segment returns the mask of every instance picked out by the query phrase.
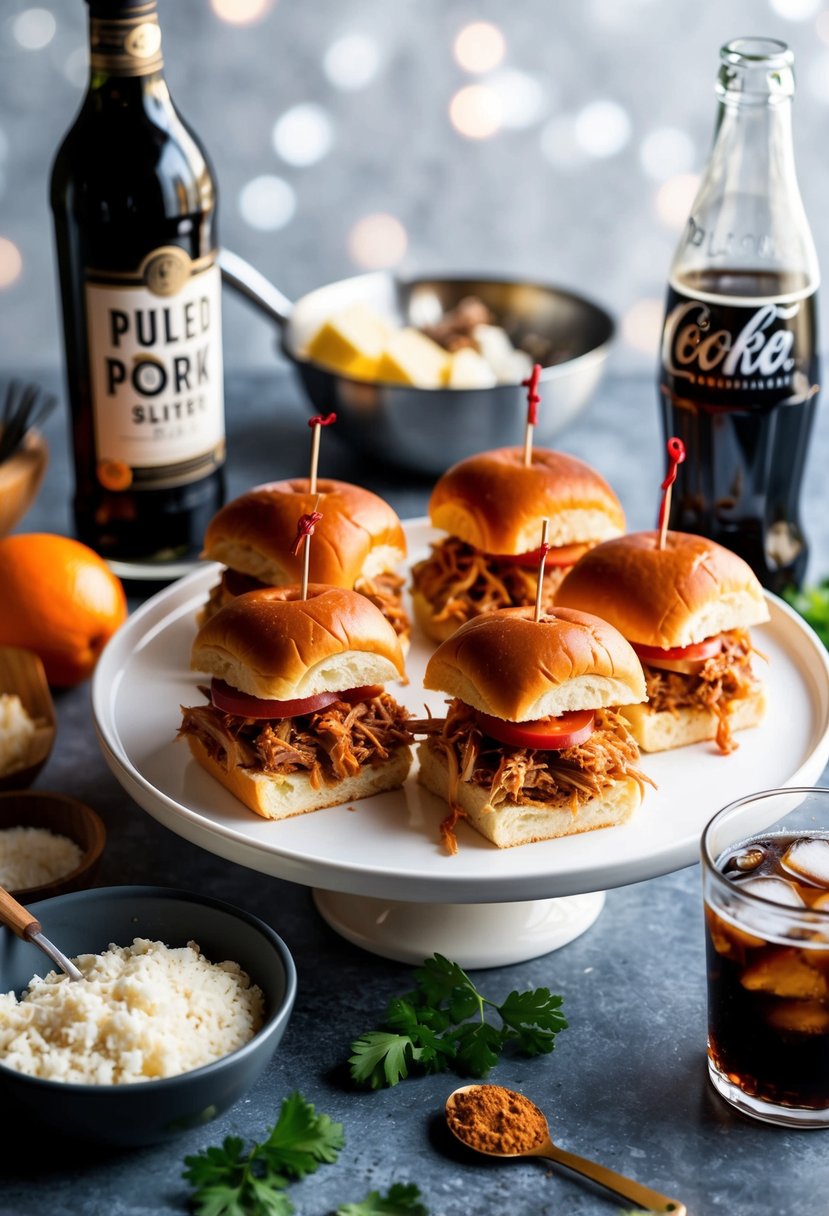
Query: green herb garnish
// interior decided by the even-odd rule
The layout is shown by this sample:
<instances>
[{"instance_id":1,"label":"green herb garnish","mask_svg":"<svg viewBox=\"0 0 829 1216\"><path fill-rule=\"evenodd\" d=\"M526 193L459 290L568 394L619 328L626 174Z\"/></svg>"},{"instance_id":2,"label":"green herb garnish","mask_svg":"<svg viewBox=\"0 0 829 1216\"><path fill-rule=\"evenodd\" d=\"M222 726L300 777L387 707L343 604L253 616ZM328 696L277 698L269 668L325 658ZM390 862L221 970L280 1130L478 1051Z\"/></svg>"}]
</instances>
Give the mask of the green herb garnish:
<instances>
[{"instance_id":1,"label":"green herb garnish","mask_svg":"<svg viewBox=\"0 0 829 1216\"><path fill-rule=\"evenodd\" d=\"M815 586L804 588L801 592L793 588L786 589L783 593L783 598L811 625L825 646L829 647L829 578L825 578Z\"/></svg>"},{"instance_id":2,"label":"green herb garnish","mask_svg":"<svg viewBox=\"0 0 829 1216\"><path fill-rule=\"evenodd\" d=\"M420 1202L420 1190L415 1184L394 1183L384 1197L377 1191L371 1191L363 1202L352 1204L346 1204L337 1208L336 1216L429 1216L427 1207Z\"/></svg>"},{"instance_id":3,"label":"green herb garnish","mask_svg":"<svg viewBox=\"0 0 829 1216\"><path fill-rule=\"evenodd\" d=\"M290 1216L295 1208L284 1190L291 1181L300 1179L315 1171L321 1163L334 1163L344 1142L343 1127L323 1114L317 1115L313 1107L297 1091L283 1100L278 1120L265 1139L247 1148L240 1137L226 1137L221 1147L212 1147L185 1159L186 1170L182 1176L194 1187L193 1202L197 1216Z\"/></svg>"},{"instance_id":4,"label":"green herb garnish","mask_svg":"<svg viewBox=\"0 0 829 1216\"><path fill-rule=\"evenodd\" d=\"M352 1080L370 1085L372 1089L396 1085L414 1066L425 1072L454 1071L477 1078L485 1077L508 1046L529 1057L553 1051L556 1034L568 1025L560 1009L563 1000L544 987L521 993L513 990L500 1005L481 994L461 967L437 953L415 972L416 990L389 1002L382 1028L365 1033L352 1043L353 1055L349 1058ZM486 1020L486 1011L494 1011L500 1018L500 1026Z\"/></svg>"}]
</instances>

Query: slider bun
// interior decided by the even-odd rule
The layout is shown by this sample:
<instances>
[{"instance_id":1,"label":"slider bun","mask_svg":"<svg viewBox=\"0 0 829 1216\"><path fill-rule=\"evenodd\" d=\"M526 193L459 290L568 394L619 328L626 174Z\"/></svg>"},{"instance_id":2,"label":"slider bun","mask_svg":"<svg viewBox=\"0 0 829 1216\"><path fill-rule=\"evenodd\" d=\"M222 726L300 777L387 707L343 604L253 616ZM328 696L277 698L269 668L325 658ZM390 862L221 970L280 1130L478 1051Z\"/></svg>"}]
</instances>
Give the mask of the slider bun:
<instances>
[{"instance_id":1,"label":"slider bun","mask_svg":"<svg viewBox=\"0 0 829 1216\"><path fill-rule=\"evenodd\" d=\"M658 712L645 705L626 706L622 711L629 724L631 732L641 749L646 752L657 752L717 738L718 717L714 714L703 709L680 708L675 712ZM750 695L730 703L728 721L732 731L754 727L763 719L767 705L765 691L761 687Z\"/></svg>"},{"instance_id":2,"label":"slider bun","mask_svg":"<svg viewBox=\"0 0 829 1216\"><path fill-rule=\"evenodd\" d=\"M503 448L477 454L452 466L437 482L430 498L429 513L433 525L490 554L516 554L532 551L540 545L542 518L549 518L548 542L553 546L600 541L619 535L625 528L625 516L616 495L602 477L585 462L556 451L534 448L532 464L525 468L522 448Z\"/></svg>"},{"instance_id":3,"label":"slider bun","mask_svg":"<svg viewBox=\"0 0 829 1216\"><path fill-rule=\"evenodd\" d=\"M749 627L770 619L761 585L746 561L710 539L668 530L665 550L659 550L657 531L636 532L598 545L583 556L565 578L556 594L556 604L597 614L608 621L633 642L665 649L692 644L725 630Z\"/></svg>"},{"instance_id":4,"label":"slider bun","mask_svg":"<svg viewBox=\"0 0 829 1216\"><path fill-rule=\"evenodd\" d=\"M641 802L641 788L631 776L615 781L601 796L595 797L582 804L575 813L569 808L501 804L495 809L488 803L489 792L482 787L461 781L458 788L457 801L470 824L481 834L501 849L621 824L630 818ZM445 756L422 742L418 748L419 761L418 782L441 798L447 799L449 784Z\"/></svg>"},{"instance_id":5,"label":"slider bun","mask_svg":"<svg viewBox=\"0 0 829 1216\"><path fill-rule=\"evenodd\" d=\"M566 609L555 609L535 623L533 607L498 610L463 624L435 651L426 668L424 687L444 691L479 710L514 722L559 715L570 710L629 704L646 700L646 689L641 665L633 650L617 630L595 616Z\"/></svg>"},{"instance_id":6,"label":"slider bun","mask_svg":"<svg viewBox=\"0 0 829 1216\"><path fill-rule=\"evenodd\" d=\"M399 640L386 618L365 596L344 589L310 585L306 600L300 600L298 587L271 587L245 593L218 610L199 629L191 653L191 668L218 677L237 689L260 698L286 700L398 679L404 676L404 662Z\"/></svg>"},{"instance_id":7,"label":"slider bun","mask_svg":"<svg viewBox=\"0 0 829 1216\"><path fill-rule=\"evenodd\" d=\"M324 517L316 527L311 547L310 576L312 582L352 588L360 576L370 578L395 567L406 555L406 541L399 518L389 504L372 492L346 482L319 478L317 485L320 501L308 489L308 479L283 480L257 487L227 503L208 524L201 556L257 578L263 583L279 586L300 582L304 557L291 555L299 517L318 508Z\"/></svg>"},{"instance_id":8,"label":"slider bun","mask_svg":"<svg viewBox=\"0 0 829 1216\"><path fill-rule=\"evenodd\" d=\"M188 735L187 739L192 755L202 767L254 812L266 819L275 820L288 818L308 812L370 796L379 792L399 787L405 779L411 763L411 751L407 746L398 749L379 765L364 765L359 773L332 784L323 784L318 788L314 788L308 775L303 773L271 774L235 767L229 773L218 760L211 756L198 736Z\"/></svg>"}]
</instances>

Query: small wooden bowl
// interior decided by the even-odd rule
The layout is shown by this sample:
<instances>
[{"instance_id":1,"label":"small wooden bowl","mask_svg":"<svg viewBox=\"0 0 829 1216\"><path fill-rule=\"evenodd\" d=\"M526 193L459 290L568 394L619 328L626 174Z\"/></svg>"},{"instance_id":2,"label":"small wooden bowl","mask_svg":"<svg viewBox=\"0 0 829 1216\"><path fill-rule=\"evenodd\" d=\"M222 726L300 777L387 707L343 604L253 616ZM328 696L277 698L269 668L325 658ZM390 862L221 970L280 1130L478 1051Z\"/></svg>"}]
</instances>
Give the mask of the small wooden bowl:
<instances>
[{"instance_id":1,"label":"small wooden bowl","mask_svg":"<svg viewBox=\"0 0 829 1216\"><path fill-rule=\"evenodd\" d=\"M37 725L30 746L28 758L25 765L0 776L0 790L24 789L31 785L49 757L54 743L57 727L55 710L42 662L38 656L32 652L18 647L0 646L0 693L17 694L24 708Z\"/></svg>"},{"instance_id":2,"label":"small wooden bowl","mask_svg":"<svg viewBox=\"0 0 829 1216\"><path fill-rule=\"evenodd\" d=\"M4 536L12 530L32 504L39 490L48 462L48 449L45 439L35 430L29 430L19 450L0 464L0 536Z\"/></svg>"},{"instance_id":3,"label":"small wooden bowl","mask_svg":"<svg viewBox=\"0 0 829 1216\"><path fill-rule=\"evenodd\" d=\"M71 797L57 793L36 791L13 791L0 794L0 830L16 827L31 827L45 829L73 840L84 852L81 861L75 869L54 881L27 888L16 889L11 892L19 900L25 903L71 892L91 885L106 842L106 830L99 816L87 805Z\"/></svg>"}]
</instances>

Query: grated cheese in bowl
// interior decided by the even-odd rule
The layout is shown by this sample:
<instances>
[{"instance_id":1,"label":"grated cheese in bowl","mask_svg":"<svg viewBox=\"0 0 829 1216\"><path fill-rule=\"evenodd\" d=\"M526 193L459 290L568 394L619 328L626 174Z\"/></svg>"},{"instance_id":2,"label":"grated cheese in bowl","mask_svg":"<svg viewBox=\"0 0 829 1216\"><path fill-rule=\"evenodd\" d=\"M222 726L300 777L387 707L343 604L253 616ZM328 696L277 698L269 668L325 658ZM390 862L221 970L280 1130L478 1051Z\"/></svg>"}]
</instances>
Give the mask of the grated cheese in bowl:
<instances>
[{"instance_id":1,"label":"grated cheese in bowl","mask_svg":"<svg viewBox=\"0 0 829 1216\"><path fill-rule=\"evenodd\" d=\"M217 1060L247 1043L263 1025L264 995L235 962L211 963L192 940L186 947L171 948L158 941L136 938L130 947L109 946L103 953L81 955L75 960L85 980L73 982L57 971L32 979L19 1001L14 992L0 995L0 1063L19 1072L45 1079L96 1085L117 1085L178 1075Z\"/></svg>"},{"instance_id":2,"label":"grated cheese in bowl","mask_svg":"<svg viewBox=\"0 0 829 1216\"><path fill-rule=\"evenodd\" d=\"M19 891L53 882L69 874L79 866L83 858L83 852L77 843L67 837L42 828L19 826L0 830L0 885L11 891Z\"/></svg>"},{"instance_id":3,"label":"grated cheese in bowl","mask_svg":"<svg viewBox=\"0 0 829 1216\"><path fill-rule=\"evenodd\" d=\"M26 765L28 761L30 749L36 733L36 723L27 712L18 694L0 693L0 776L5 776Z\"/></svg>"}]
</instances>

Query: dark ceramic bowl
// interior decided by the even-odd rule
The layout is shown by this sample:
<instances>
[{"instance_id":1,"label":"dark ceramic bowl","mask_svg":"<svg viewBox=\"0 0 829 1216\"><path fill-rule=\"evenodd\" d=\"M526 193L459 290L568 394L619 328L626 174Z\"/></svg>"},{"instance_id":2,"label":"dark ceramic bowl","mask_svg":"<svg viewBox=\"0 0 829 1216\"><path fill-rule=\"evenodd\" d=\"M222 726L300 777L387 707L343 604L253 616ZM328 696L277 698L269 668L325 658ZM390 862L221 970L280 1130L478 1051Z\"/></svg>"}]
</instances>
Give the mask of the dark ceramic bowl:
<instances>
[{"instance_id":1,"label":"dark ceramic bowl","mask_svg":"<svg viewBox=\"0 0 829 1216\"><path fill-rule=\"evenodd\" d=\"M104 951L111 942L128 946L136 936L162 941L169 946L182 946L194 939L211 961L235 960L262 990L265 998L265 1024L246 1045L208 1065L174 1077L113 1086L70 1083L29 1077L0 1064L0 1103L21 1124L28 1120L63 1134L123 1146L160 1142L211 1120L239 1099L266 1069L286 1029L296 995L296 971L291 955L281 938L259 918L212 898L182 891L146 886L127 886L79 891L28 905L41 922L44 934L69 955ZM22 991L35 973L44 974L45 959L40 950L0 927L0 985L3 991Z\"/></svg>"}]
</instances>

